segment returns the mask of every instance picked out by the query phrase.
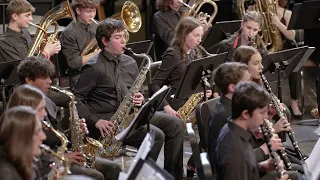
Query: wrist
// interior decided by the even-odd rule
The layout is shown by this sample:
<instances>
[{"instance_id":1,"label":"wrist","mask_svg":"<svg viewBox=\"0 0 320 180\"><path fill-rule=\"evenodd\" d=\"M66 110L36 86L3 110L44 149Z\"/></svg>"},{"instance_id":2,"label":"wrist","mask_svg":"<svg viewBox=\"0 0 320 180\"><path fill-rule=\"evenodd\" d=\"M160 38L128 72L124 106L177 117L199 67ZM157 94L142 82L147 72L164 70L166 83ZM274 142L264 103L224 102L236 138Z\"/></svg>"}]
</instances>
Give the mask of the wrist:
<instances>
[{"instance_id":1,"label":"wrist","mask_svg":"<svg viewBox=\"0 0 320 180\"><path fill-rule=\"evenodd\" d=\"M49 58L50 60L50 55L47 51L43 50L42 52L48 60Z\"/></svg>"}]
</instances>

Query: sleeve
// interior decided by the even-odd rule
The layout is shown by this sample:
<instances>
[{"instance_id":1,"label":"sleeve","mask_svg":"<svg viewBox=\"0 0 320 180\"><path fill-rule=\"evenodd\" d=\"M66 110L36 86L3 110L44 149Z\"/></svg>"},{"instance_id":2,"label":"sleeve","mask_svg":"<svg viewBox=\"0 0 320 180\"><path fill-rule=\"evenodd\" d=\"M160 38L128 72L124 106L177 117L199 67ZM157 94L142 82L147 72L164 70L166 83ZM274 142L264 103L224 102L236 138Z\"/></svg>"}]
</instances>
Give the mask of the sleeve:
<instances>
[{"instance_id":1,"label":"sleeve","mask_svg":"<svg viewBox=\"0 0 320 180\"><path fill-rule=\"evenodd\" d=\"M174 29L171 29L168 25L166 21L168 20L164 18L162 14L163 13L159 11L159 13L156 13L153 18L155 27L158 34L164 43L168 46L170 46L172 40L174 36Z\"/></svg>"},{"instance_id":2,"label":"sleeve","mask_svg":"<svg viewBox=\"0 0 320 180\"><path fill-rule=\"evenodd\" d=\"M266 157L262 149L260 147L255 149L254 150L255 155L256 159L256 162L261 162L267 159L266 158Z\"/></svg>"},{"instance_id":3,"label":"sleeve","mask_svg":"<svg viewBox=\"0 0 320 180\"><path fill-rule=\"evenodd\" d=\"M169 50L167 50L164 55L162 61L161 65L158 69L153 78L151 84L151 94L153 94L159 90L164 85L169 83L168 80L172 71L175 69L177 63L175 63L179 60L178 58L174 53L173 51ZM162 104L160 108L162 108L167 105L170 104L164 99Z\"/></svg>"},{"instance_id":4,"label":"sleeve","mask_svg":"<svg viewBox=\"0 0 320 180\"><path fill-rule=\"evenodd\" d=\"M98 81L100 74L93 65L86 65L82 68L80 76L77 83L74 88L74 92L77 102L77 104L76 104L80 119L81 118L85 118L87 122L93 123L94 124L100 119L97 115L90 111L86 104L86 100L90 91L94 89L96 85L96 81Z\"/></svg>"},{"instance_id":5,"label":"sleeve","mask_svg":"<svg viewBox=\"0 0 320 180\"><path fill-rule=\"evenodd\" d=\"M16 50L14 46L7 42L3 41L1 41L0 44L0 55L1 55L0 57L4 59L1 59L1 62L7 62L17 60L21 60L25 58L26 57L21 57L17 50Z\"/></svg>"},{"instance_id":6,"label":"sleeve","mask_svg":"<svg viewBox=\"0 0 320 180\"><path fill-rule=\"evenodd\" d=\"M78 47L78 45L74 34L70 34L70 32L69 31L65 31L61 34L60 39L62 52L64 56L65 57L69 67L70 67L73 69L80 69L82 66L82 60L81 51Z\"/></svg>"},{"instance_id":7,"label":"sleeve","mask_svg":"<svg viewBox=\"0 0 320 180\"><path fill-rule=\"evenodd\" d=\"M228 41L224 40L220 42L217 50L217 54L224 53L222 52L227 52L229 48L229 46L225 43Z\"/></svg>"},{"instance_id":8,"label":"sleeve","mask_svg":"<svg viewBox=\"0 0 320 180\"><path fill-rule=\"evenodd\" d=\"M13 168L7 167L1 167L0 170L0 180L14 180L21 179L21 177L16 173L18 172L15 172L11 169Z\"/></svg>"},{"instance_id":9,"label":"sleeve","mask_svg":"<svg viewBox=\"0 0 320 180\"><path fill-rule=\"evenodd\" d=\"M246 159L240 152L236 151L234 151L228 159L222 164L221 168L218 168L222 171L220 171L221 175L220 176L222 180L244 180L251 179L251 174L250 167L246 160Z\"/></svg>"}]
</instances>

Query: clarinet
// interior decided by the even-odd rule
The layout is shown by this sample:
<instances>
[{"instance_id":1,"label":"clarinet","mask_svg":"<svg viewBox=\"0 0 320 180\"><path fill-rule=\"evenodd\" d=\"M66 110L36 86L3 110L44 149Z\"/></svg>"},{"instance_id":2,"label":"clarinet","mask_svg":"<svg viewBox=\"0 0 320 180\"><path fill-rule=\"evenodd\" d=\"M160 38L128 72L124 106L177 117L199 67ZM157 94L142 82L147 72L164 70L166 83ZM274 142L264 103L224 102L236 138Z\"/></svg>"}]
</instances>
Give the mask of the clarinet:
<instances>
[{"instance_id":1,"label":"clarinet","mask_svg":"<svg viewBox=\"0 0 320 180\"><path fill-rule=\"evenodd\" d=\"M265 141L269 150L271 158L273 159L274 165L276 169L278 178L282 178L283 176L287 174L286 170L285 170L282 168L280 168L278 163L280 162L281 156L274 150L272 150L270 139L274 136L275 136L274 130L272 127L272 123L269 122L269 120L264 120L263 124L260 126L260 130L262 133ZM290 163L289 161L290 169L291 167Z\"/></svg>"},{"instance_id":2,"label":"clarinet","mask_svg":"<svg viewBox=\"0 0 320 180\"><path fill-rule=\"evenodd\" d=\"M280 107L278 103L278 99L274 94L265 76L261 73L260 75L262 80L268 91L271 97L272 103L274 106L276 110L276 111L280 118L284 118L287 119L287 118L286 114L282 111L281 112ZM298 143L295 138L294 133L291 129L290 131L286 131L292 143L296 153L298 156L299 160L305 160L306 158L301 151L298 145Z\"/></svg>"}]
</instances>

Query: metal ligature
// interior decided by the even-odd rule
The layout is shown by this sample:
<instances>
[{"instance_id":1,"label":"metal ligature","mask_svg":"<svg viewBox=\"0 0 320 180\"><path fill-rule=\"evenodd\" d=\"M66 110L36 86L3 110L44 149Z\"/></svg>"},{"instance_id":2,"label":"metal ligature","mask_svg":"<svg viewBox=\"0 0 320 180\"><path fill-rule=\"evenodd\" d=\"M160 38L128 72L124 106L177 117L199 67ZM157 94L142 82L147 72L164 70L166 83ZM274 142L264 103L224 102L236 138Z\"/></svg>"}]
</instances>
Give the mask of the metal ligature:
<instances>
[{"instance_id":1,"label":"metal ligature","mask_svg":"<svg viewBox=\"0 0 320 180\"><path fill-rule=\"evenodd\" d=\"M33 44L31 48L30 48L28 52L27 57L33 56L35 53L39 54L43 49L47 43L54 43L58 41L58 26L57 22L59 19L66 18L71 18L75 19L75 17L71 8L68 0L64 0L62 3L55 7L45 14L41 20L39 25L34 24L32 23L28 23L31 25L37 27L37 29ZM55 25L55 29L54 33L49 36L48 35L47 33L48 29L53 23Z\"/></svg>"},{"instance_id":2,"label":"metal ligature","mask_svg":"<svg viewBox=\"0 0 320 180\"><path fill-rule=\"evenodd\" d=\"M270 155L274 162L274 166L275 166L277 172L277 176L278 178L282 178L283 176L287 174L286 170L285 170L282 168L280 168L278 163L279 163L281 159L278 153L271 148L271 143L270 141L273 136L275 136L274 130L272 127L272 123L269 122L269 120L265 119L263 123L260 127L260 131L262 132L264 139L268 147L270 154Z\"/></svg>"},{"instance_id":3,"label":"metal ligature","mask_svg":"<svg viewBox=\"0 0 320 180\"><path fill-rule=\"evenodd\" d=\"M128 94L124 97L117 110L110 120L114 124L116 128L113 133L109 136L105 137L100 141L103 145L105 152L102 156L105 157L109 158L113 158L119 150L121 148L122 142L121 140L117 140L115 136L121 132L129 126L135 115L137 111L137 109L133 107L135 106L131 99L132 96L140 90L146 78L147 73L149 70L151 66L152 61L150 57L147 55L143 53L144 54L138 54L134 53L131 49L127 48L124 49L134 56L143 58L147 59L147 64L143 67L139 73L139 74L135 81L131 87Z\"/></svg>"},{"instance_id":4,"label":"metal ligature","mask_svg":"<svg viewBox=\"0 0 320 180\"><path fill-rule=\"evenodd\" d=\"M78 112L76 107L76 103L75 96L71 92L57 88L58 87L51 86L50 88L51 90L65 94L71 99L69 103L70 121L71 135L72 151L82 153L84 157L85 157L87 162L83 165L88 168L94 168L95 162L95 156L101 152L102 150L103 152L103 147L101 143L93 138L88 137L84 136L90 132L84 132L81 127L82 122L78 115Z\"/></svg>"},{"instance_id":5,"label":"metal ligature","mask_svg":"<svg viewBox=\"0 0 320 180\"><path fill-rule=\"evenodd\" d=\"M61 132L53 128L52 124L49 122L44 120L43 122L42 120L42 124L51 131L60 139L61 143L61 145L57 150L56 154L54 154L55 156L55 161L54 159L55 167L54 165L48 175L48 180L55 180L56 178L56 172L61 168L65 168L64 171L65 173L63 174L67 175L69 171L70 173L69 167L66 167L65 160L66 159L64 155L67 149L68 142L69 142L66 136Z\"/></svg>"},{"instance_id":6,"label":"metal ligature","mask_svg":"<svg viewBox=\"0 0 320 180\"><path fill-rule=\"evenodd\" d=\"M261 73L260 75L263 82L265 86L271 97L272 103L275 108L278 115L281 118L287 119L287 117L285 113L280 109L280 106L278 102L278 98L276 97L272 91L272 90L265 76ZM301 160L305 160L306 158L301 151L298 145L298 143L295 138L294 133L292 130L288 130L290 131L286 131L292 143L296 153L300 161Z\"/></svg>"}]
</instances>

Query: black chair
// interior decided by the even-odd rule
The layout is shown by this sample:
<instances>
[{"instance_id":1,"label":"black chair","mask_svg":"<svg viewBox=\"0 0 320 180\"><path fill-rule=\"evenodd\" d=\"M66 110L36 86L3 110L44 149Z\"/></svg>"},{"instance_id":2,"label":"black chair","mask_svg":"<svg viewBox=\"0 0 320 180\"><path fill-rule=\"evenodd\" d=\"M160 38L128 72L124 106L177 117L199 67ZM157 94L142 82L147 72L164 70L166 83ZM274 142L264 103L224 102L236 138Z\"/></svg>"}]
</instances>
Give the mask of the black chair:
<instances>
[{"instance_id":1,"label":"black chair","mask_svg":"<svg viewBox=\"0 0 320 180\"><path fill-rule=\"evenodd\" d=\"M210 164L207 158L207 153L203 152L204 153L200 153L200 152L195 134L193 129L192 128L192 123L187 123L186 126L189 139L191 148L192 148L193 158L195 165L196 170L197 168L197 175L199 179L200 180L211 179L209 180L213 179L213 177Z\"/></svg>"},{"instance_id":2,"label":"black chair","mask_svg":"<svg viewBox=\"0 0 320 180\"><path fill-rule=\"evenodd\" d=\"M153 95L149 92L151 92L151 85L150 87L152 79L157 71L157 70L160 66L162 62L160 61L156 61L158 62L153 62L151 65L151 67L147 75L148 81L144 81L146 82L144 84L146 85L147 83L148 91L148 97L150 97Z\"/></svg>"},{"instance_id":3,"label":"black chair","mask_svg":"<svg viewBox=\"0 0 320 180\"><path fill-rule=\"evenodd\" d=\"M202 148L207 151L208 145L207 146L208 138L208 132L209 120L209 116L211 111L211 107L221 98L215 98L202 103L201 103L196 106L196 115L198 130L199 130L200 142Z\"/></svg>"}]
</instances>

